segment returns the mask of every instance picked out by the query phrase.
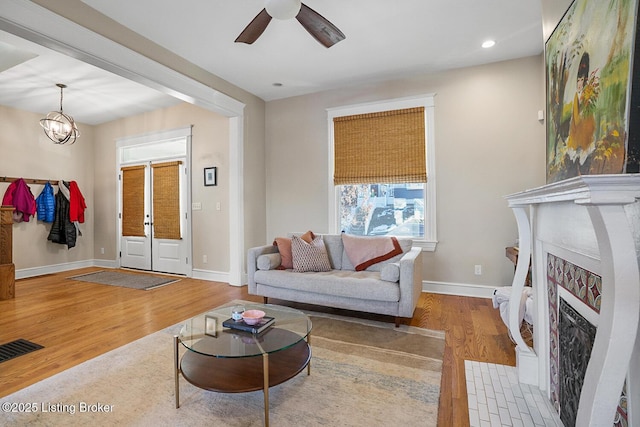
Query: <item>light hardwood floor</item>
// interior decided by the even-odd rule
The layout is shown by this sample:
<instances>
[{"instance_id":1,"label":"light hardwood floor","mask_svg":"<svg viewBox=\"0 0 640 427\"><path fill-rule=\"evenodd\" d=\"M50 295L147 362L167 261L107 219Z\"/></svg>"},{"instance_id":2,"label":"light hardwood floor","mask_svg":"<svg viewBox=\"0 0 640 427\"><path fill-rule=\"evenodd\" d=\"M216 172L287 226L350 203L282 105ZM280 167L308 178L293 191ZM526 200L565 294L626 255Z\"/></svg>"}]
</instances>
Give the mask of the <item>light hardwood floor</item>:
<instances>
[{"instance_id":1,"label":"light hardwood floor","mask_svg":"<svg viewBox=\"0 0 640 427\"><path fill-rule=\"evenodd\" d=\"M80 363L234 299L241 299L262 302L262 298L248 295L246 286L236 287L223 283L184 278L177 283L149 291L142 291L70 280L71 276L99 270L98 268L88 268L16 281L16 299L0 302L0 344L22 338L43 345L44 348L0 364L0 398ZM498 313L488 299L473 298L423 293L409 325L446 331L438 426L465 426L469 425L464 366L464 359L509 365L515 365L515 351ZM393 318L347 311L326 309L333 313L393 322ZM303 308L322 309L315 306L296 305L271 299L269 303L282 303Z\"/></svg>"}]
</instances>

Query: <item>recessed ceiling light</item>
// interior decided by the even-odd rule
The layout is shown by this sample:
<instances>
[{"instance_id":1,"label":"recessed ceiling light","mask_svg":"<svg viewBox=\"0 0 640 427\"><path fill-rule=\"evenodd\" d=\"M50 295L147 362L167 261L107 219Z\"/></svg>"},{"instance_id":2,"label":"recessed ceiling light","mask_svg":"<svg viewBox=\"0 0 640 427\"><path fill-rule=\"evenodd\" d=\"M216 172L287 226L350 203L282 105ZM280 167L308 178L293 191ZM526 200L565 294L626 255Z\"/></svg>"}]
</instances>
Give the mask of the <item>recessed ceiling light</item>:
<instances>
[{"instance_id":1,"label":"recessed ceiling light","mask_svg":"<svg viewBox=\"0 0 640 427\"><path fill-rule=\"evenodd\" d=\"M488 40L484 42L483 41L482 46L484 48L488 48L492 47L497 43L493 40Z\"/></svg>"}]
</instances>

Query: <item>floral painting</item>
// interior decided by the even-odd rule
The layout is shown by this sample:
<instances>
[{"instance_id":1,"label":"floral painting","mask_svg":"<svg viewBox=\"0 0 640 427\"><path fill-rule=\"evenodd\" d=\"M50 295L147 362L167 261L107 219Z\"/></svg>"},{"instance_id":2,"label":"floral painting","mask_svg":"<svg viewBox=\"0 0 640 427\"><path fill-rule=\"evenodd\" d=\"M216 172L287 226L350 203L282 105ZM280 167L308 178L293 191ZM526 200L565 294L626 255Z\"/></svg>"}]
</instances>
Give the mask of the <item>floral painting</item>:
<instances>
[{"instance_id":1,"label":"floral painting","mask_svg":"<svg viewBox=\"0 0 640 427\"><path fill-rule=\"evenodd\" d=\"M629 120L634 40L636 33L636 17L637 0L575 0L571 5L547 42L545 52L547 91L547 182L554 182L580 175L613 174L637 171L640 159L634 154L639 147L629 147Z\"/></svg>"}]
</instances>

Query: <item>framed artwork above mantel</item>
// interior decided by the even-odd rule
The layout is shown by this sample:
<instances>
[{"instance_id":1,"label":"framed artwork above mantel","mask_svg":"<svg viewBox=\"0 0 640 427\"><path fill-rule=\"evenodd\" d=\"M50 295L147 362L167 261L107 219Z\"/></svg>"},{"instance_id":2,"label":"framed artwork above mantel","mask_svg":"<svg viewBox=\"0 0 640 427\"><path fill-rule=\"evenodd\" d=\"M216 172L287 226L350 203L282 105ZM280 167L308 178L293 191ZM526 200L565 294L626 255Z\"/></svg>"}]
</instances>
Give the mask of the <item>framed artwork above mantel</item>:
<instances>
[{"instance_id":1,"label":"framed artwork above mantel","mask_svg":"<svg viewBox=\"0 0 640 427\"><path fill-rule=\"evenodd\" d=\"M574 0L545 45L546 89L547 122L546 127L546 166L548 183L559 181L581 175L640 173L640 59L638 41L638 28L636 20L638 0Z\"/></svg>"}]
</instances>

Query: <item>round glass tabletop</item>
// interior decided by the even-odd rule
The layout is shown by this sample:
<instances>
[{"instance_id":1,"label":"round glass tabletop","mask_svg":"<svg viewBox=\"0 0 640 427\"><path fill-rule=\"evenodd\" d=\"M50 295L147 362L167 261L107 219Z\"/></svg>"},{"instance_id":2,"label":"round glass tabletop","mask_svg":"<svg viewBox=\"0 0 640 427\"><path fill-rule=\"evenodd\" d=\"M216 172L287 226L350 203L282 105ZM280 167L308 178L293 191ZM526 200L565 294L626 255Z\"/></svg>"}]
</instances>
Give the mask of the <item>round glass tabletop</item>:
<instances>
[{"instance_id":1,"label":"round glass tabletop","mask_svg":"<svg viewBox=\"0 0 640 427\"><path fill-rule=\"evenodd\" d=\"M251 357L275 352L286 349L307 338L312 328L312 323L308 316L301 311L286 307L276 305L247 303L243 304L246 310L255 309L265 311L265 317L273 317L275 322L259 333L252 333L233 328L225 327L223 323L233 322L232 318L232 308L238 304L230 303L189 319L184 324L178 336L181 343L189 350L208 356L224 358Z\"/></svg>"}]
</instances>

